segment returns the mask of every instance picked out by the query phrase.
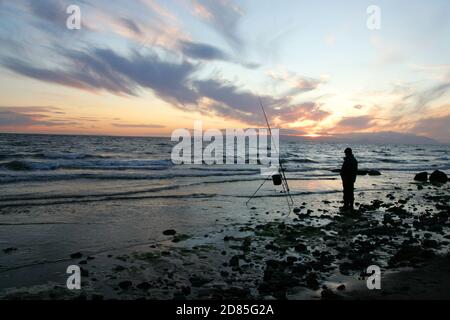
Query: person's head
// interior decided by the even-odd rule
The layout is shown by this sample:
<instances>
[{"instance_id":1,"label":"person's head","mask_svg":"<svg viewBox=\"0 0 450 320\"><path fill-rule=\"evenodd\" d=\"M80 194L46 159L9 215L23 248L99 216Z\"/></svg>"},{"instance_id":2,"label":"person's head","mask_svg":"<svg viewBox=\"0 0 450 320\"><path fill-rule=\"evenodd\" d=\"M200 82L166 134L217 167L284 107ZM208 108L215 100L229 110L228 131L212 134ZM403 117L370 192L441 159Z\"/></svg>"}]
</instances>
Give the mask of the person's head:
<instances>
[{"instance_id":1,"label":"person's head","mask_svg":"<svg viewBox=\"0 0 450 320\"><path fill-rule=\"evenodd\" d=\"M353 154L352 149L350 148L346 148L345 151L344 150L346 156L349 156Z\"/></svg>"}]
</instances>

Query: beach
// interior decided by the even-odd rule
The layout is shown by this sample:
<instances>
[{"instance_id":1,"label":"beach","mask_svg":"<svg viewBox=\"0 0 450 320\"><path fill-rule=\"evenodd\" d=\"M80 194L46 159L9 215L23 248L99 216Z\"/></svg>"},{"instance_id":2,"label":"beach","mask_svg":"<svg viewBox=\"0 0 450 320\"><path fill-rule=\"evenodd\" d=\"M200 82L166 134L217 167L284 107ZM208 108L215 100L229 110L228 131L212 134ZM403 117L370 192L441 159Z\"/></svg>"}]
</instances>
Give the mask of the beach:
<instances>
[{"instance_id":1,"label":"beach","mask_svg":"<svg viewBox=\"0 0 450 320\"><path fill-rule=\"evenodd\" d=\"M245 202L264 180L257 165L174 166L169 159L173 143L167 138L131 138L21 135L0 135L2 142L0 152L0 295L2 299L325 299L372 299L378 292L367 290L365 269L372 264L381 267L382 298L423 298L417 288L422 276L425 289L436 293L434 297L448 299L448 276L442 275L443 281L429 282L430 275L441 269L449 254L450 240L450 185L413 181L417 172L450 171L449 145L352 145L361 170L378 170L381 175L359 175L355 186L356 210L349 213L341 212L342 188L337 170L341 164L345 145L338 144L286 141L281 143L281 153L295 206L301 210L296 214L289 210L285 195L268 182L247 207ZM67 270L70 265L81 266L81 290L67 290ZM410 272L414 280L410 286L399 285Z\"/></svg>"}]
</instances>

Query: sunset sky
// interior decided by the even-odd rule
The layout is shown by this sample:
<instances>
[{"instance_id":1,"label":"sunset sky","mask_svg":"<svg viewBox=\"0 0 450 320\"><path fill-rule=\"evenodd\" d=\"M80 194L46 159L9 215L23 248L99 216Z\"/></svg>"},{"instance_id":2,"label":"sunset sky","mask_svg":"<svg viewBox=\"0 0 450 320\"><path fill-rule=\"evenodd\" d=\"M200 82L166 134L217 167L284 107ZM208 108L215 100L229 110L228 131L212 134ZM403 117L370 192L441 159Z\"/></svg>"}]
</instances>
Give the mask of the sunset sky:
<instances>
[{"instance_id":1,"label":"sunset sky","mask_svg":"<svg viewBox=\"0 0 450 320\"><path fill-rule=\"evenodd\" d=\"M331 135L339 133L393 131L423 135L450 143L450 0L381 1L215 0L77 0L0 0L0 132L135 135L170 135L175 128L192 128L194 120L203 120L205 128L244 128L264 125L257 98L261 96L273 125L299 135ZM68 5L78 5L81 9L81 30L69 30L66 26ZM366 23L370 15L366 11L371 4L381 8L381 30L370 30Z\"/></svg>"}]
</instances>

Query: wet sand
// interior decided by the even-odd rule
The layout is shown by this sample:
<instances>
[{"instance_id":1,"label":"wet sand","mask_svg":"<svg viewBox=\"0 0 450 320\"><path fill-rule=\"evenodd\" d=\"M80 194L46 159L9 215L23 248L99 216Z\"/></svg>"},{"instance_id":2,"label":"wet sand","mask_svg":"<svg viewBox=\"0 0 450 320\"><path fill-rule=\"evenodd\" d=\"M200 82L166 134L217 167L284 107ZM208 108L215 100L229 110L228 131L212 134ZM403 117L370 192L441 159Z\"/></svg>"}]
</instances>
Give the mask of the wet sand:
<instances>
[{"instance_id":1,"label":"wet sand","mask_svg":"<svg viewBox=\"0 0 450 320\"><path fill-rule=\"evenodd\" d=\"M355 212L340 212L341 194L335 193L293 197L301 212L287 214L283 206L273 209L268 198L258 198L250 209L238 204L229 212L216 216L215 222L202 235L171 229L166 230L146 243L93 253L84 252L82 248L66 258L9 269L0 273L2 287L0 294L3 299L237 299L412 299L430 298L448 299L449 272L447 267L450 238L450 187L448 183L440 186L410 182L406 187L398 185L389 191L379 190L361 191L356 194L358 203ZM65 285L68 275L63 271L72 263L82 267L82 290L70 292ZM365 287L366 267L374 264L380 266L382 273L382 290L370 291ZM1 255L15 256L20 248L4 248ZM233 210L240 210L239 220Z\"/></svg>"}]
</instances>

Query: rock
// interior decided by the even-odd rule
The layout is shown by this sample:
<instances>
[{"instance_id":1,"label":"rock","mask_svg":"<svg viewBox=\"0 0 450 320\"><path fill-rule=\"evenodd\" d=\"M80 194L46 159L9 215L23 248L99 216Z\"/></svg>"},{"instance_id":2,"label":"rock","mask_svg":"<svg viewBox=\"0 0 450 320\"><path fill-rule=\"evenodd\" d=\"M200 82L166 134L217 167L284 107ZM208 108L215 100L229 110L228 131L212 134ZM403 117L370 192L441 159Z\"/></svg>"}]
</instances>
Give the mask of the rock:
<instances>
[{"instance_id":1,"label":"rock","mask_svg":"<svg viewBox=\"0 0 450 320\"><path fill-rule=\"evenodd\" d=\"M322 290L321 294L321 298L324 300L334 300L342 298L331 290L331 289L326 288Z\"/></svg>"},{"instance_id":2,"label":"rock","mask_svg":"<svg viewBox=\"0 0 450 320\"><path fill-rule=\"evenodd\" d=\"M301 209L299 208L295 208L294 207L293 212L296 214L301 212Z\"/></svg>"},{"instance_id":3,"label":"rock","mask_svg":"<svg viewBox=\"0 0 450 320\"><path fill-rule=\"evenodd\" d=\"M294 251L301 252L306 252L307 250L307 246L303 244L300 244L296 245L294 249L296 250Z\"/></svg>"},{"instance_id":4,"label":"rock","mask_svg":"<svg viewBox=\"0 0 450 320\"><path fill-rule=\"evenodd\" d=\"M122 290L126 290L130 288L132 286L132 282L130 281L123 281L118 284L119 286Z\"/></svg>"},{"instance_id":5,"label":"rock","mask_svg":"<svg viewBox=\"0 0 450 320\"><path fill-rule=\"evenodd\" d=\"M176 231L172 229L167 230L163 231L163 235L170 236L174 236L176 233Z\"/></svg>"},{"instance_id":6,"label":"rock","mask_svg":"<svg viewBox=\"0 0 450 320\"><path fill-rule=\"evenodd\" d=\"M191 287L189 286L183 286L181 289L181 293L184 295L189 295L191 292Z\"/></svg>"},{"instance_id":7,"label":"rock","mask_svg":"<svg viewBox=\"0 0 450 320\"><path fill-rule=\"evenodd\" d=\"M118 265L112 269L114 272L120 272L126 269L124 268L126 267L120 266L122 265Z\"/></svg>"},{"instance_id":8,"label":"rock","mask_svg":"<svg viewBox=\"0 0 450 320\"><path fill-rule=\"evenodd\" d=\"M428 172L422 172L417 174L416 174L414 178L415 181L426 182L428 179Z\"/></svg>"},{"instance_id":9,"label":"rock","mask_svg":"<svg viewBox=\"0 0 450 320\"><path fill-rule=\"evenodd\" d=\"M448 181L448 177L447 176L444 172L437 170L431 174L429 179L431 183L445 183Z\"/></svg>"},{"instance_id":10,"label":"rock","mask_svg":"<svg viewBox=\"0 0 450 320\"><path fill-rule=\"evenodd\" d=\"M404 245L400 249L395 255L391 257L388 263L391 267L415 265L416 264L428 260L434 256L433 252L425 250L418 246Z\"/></svg>"},{"instance_id":11,"label":"rock","mask_svg":"<svg viewBox=\"0 0 450 320\"><path fill-rule=\"evenodd\" d=\"M368 175L371 176L380 176L381 174L381 172L377 170L358 170L357 175L362 176Z\"/></svg>"},{"instance_id":12,"label":"rock","mask_svg":"<svg viewBox=\"0 0 450 320\"><path fill-rule=\"evenodd\" d=\"M139 284L138 283L137 288L145 291L146 291L150 289L151 287L151 285L147 282L143 282Z\"/></svg>"},{"instance_id":13,"label":"rock","mask_svg":"<svg viewBox=\"0 0 450 320\"><path fill-rule=\"evenodd\" d=\"M346 286L343 284L342 284L338 286L337 289L338 291L342 291L346 289Z\"/></svg>"},{"instance_id":14,"label":"rock","mask_svg":"<svg viewBox=\"0 0 450 320\"><path fill-rule=\"evenodd\" d=\"M423 247L428 248L433 248L435 249L439 247L439 243L435 240L430 239L426 239L422 241L422 243Z\"/></svg>"},{"instance_id":15,"label":"rock","mask_svg":"<svg viewBox=\"0 0 450 320\"><path fill-rule=\"evenodd\" d=\"M229 264L232 267L239 267L239 257L236 255L234 256L230 259Z\"/></svg>"},{"instance_id":16,"label":"rock","mask_svg":"<svg viewBox=\"0 0 450 320\"><path fill-rule=\"evenodd\" d=\"M73 259L79 259L84 256L83 255L83 254L79 252L75 253L74 253L69 256Z\"/></svg>"},{"instance_id":17,"label":"rock","mask_svg":"<svg viewBox=\"0 0 450 320\"><path fill-rule=\"evenodd\" d=\"M282 261L274 260L267 260L266 263L266 268L264 274L263 281L257 289L262 293L270 293L278 299L286 299L286 290L289 288L294 287L298 284L298 280L294 278L287 267L286 262Z\"/></svg>"},{"instance_id":18,"label":"rock","mask_svg":"<svg viewBox=\"0 0 450 320\"><path fill-rule=\"evenodd\" d=\"M288 263L292 264L298 260L297 257L292 256L288 256L286 259Z\"/></svg>"},{"instance_id":19,"label":"rock","mask_svg":"<svg viewBox=\"0 0 450 320\"><path fill-rule=\"evenodd\" d=\"M207 279L206 279L196 276L192 276L189 280L191 283L193 287L200 287L212 281Z\"/></svg>"},{"instance_id":20,"label":"rock","mask_svg":"<svg viewBox=\"0 0 450 320\"><path fill-rule=\"evenodd\" d=\"M244 250L248 250L250 248L251 244L251 237L246 237L243 242L242 246Z\"/></svg>"},{"instance_id":21,"label":"rock","mask_svg":"<svg viewBox=\"0 0 450 320\"><path fill-rule=\"evenodd\" d=\"M306 286L310 289L315 290L319 289L319 282L318 282L316 273L309 273L307 277L306 278Z\"/></svg>"},{"instance_id":22,"label":"rock","mask_svg":"<svg viewBox=\"0 0 450 320\"><path fill-rule=\"evenodd\" d=\"M82 278L83 277L89 277L89 271L83 268L80 268Z\"/></svg>"}]
</instances>

